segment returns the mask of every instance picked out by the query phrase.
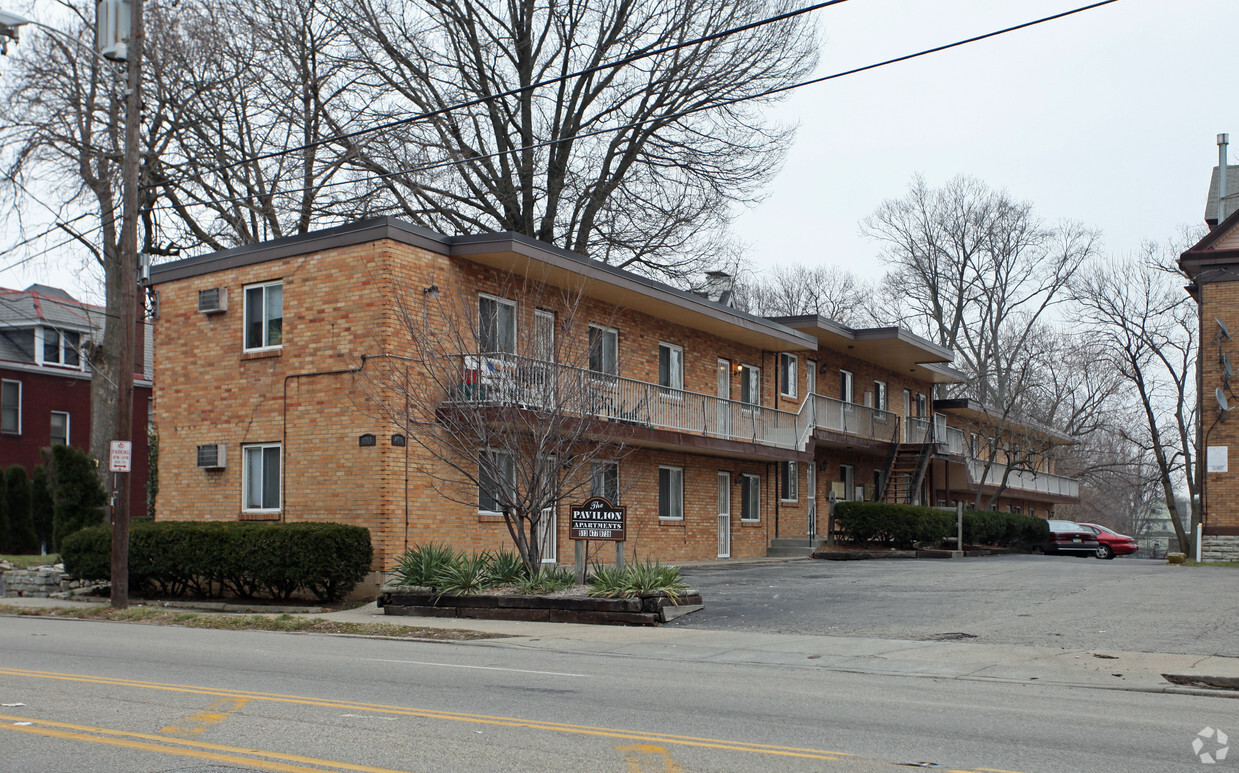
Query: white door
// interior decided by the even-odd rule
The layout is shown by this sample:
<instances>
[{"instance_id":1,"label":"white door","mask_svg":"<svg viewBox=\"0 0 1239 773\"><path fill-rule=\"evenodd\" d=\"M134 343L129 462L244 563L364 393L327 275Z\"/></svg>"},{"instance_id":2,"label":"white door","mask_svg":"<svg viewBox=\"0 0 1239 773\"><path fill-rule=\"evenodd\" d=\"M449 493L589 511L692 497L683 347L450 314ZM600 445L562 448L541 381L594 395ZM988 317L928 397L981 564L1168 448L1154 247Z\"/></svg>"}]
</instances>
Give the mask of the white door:
<instances>
[{"instance_id":1,"label":"white door","mask_svg":"<svg viewBox=\"0 0 1239 773\"><path fill-rule=\"evenodd\" d=\"M808 395L812 395L816 393L816 386L817 364L813 359L806 362L806 387Z\"/></svg>"},{"instance_id":2,"label":"white door","mask_svg":"<svg viewBox=\"0 0 1239 773\"><path fill-rule=\"evenodd\" d=\"M721 399L717 403L717 430L719 434L725 437L730 434L731 416L730 394L730 360L719 358L717 362L717 397Z\"/></svg>"},{"instance_id":3,"label":"white door","mask_svg":"<svg viewBox=\"0 0 1239 773\"><path fill-rule=\"evenodd\" d=\"M557 562L557 516L555 507L550 507L543 510L539 522L539 539L541 559L544 564Z\"/></svg>"},{"instance_id":4,"label":"white door","mask_svg":"<svg viewBox=\"0 0 1239 773\"><path fill-rule=\"evenodd\" d=\"M808 535L811 540L817 537L816 489L816 461L810 461L806 467L806 483L808 490L807 504L808 518Z\"/></svg>"},{"instance_id":5,"label":"white door","mask_svg":"<svg viewBox=\"0 0 1239 773\"><path fill-rule=\"evenodd\" d=\"M718 558L725 558L730 557L731 514L730 507L730 473L721 471L718 474Z\"/></svg>"}]
</instances>

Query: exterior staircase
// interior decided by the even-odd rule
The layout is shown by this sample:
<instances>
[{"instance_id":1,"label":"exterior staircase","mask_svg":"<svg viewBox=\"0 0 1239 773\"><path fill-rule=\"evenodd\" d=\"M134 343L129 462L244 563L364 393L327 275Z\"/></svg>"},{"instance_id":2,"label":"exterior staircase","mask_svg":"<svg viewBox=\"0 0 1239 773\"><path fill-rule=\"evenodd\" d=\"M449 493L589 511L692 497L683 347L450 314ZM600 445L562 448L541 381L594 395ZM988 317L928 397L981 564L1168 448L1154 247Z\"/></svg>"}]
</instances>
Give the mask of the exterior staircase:
<instances>
[{"instance_id":1,"label":"exterior staircase","mask_svg":"<svg viewBox=\"0 0 1239 773\"><path fill-rule=\"evenodd\" d=\"M922 482L930 455L925 444L915 443L902 443L897 446L886 475L881 500L888 503L900 503L909 504L915 501Z\"/></svg>"},{"instance_id":2,"label":"exterior staircase","mask_svg":"<svg viewBox=\"0 0 1239 773\"><path fill-rule=\"evenodd\" d=\"M808 557L823 543L822 539L815 538L811 540L807 537L801 538L773 538L767 550L767 557Z\"/></svg>"}]
</instances>

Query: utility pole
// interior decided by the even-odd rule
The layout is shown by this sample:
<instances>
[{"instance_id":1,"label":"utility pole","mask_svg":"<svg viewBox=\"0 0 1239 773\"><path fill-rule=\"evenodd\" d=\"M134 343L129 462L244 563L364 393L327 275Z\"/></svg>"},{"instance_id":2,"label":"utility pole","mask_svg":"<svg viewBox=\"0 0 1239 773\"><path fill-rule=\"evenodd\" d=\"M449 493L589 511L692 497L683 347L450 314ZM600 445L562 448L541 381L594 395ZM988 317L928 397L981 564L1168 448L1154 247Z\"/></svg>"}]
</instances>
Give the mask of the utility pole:
<instances>
[{"instance_id":1,"label":"utility pole","mask_svg":"<svg viewBox=\"0 0 1239 773\"><path fill-rule=\"evenodd\" d=\"M117 384L117 423L115 440L132 442L133 396L135 361L135 330L137 319L137 236L139 212L139 138L141 115L141 69L143 54L143 0L130 0L131 8L125 100L124 155L122 169L122 196L123 218L119 254L119 303L111 323L118 325L119 362ZM111 606L119 609L128 608L128 554L130 523L130 472L119 472L117 478L111 549Z\"/></svg>"}]
</instances>

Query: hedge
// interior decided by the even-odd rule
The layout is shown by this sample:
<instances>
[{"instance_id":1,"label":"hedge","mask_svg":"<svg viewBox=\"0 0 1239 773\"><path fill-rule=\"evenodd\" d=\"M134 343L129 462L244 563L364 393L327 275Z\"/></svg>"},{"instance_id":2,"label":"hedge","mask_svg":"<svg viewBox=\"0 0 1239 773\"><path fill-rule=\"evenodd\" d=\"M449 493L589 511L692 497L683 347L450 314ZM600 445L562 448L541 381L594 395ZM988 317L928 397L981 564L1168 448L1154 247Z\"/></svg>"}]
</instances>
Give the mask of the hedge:
<instances>
[{"instance_id":1,"label":"hedge","mask_svg":"<svg viewBox=\"0 0 1239 773\"><path fill-rule=\"evenodd\" d=\"M861 502L845 501L835 505L835 524L848 540L863 543L903 546L918 544L937 544L957 533L957 518L954 512L930 507L876 502ZM964 511L964 543L1000 546L1033 545L1045 542L1048 538L1048 526L1045 520L1029 515L983 511Z\"/></svg>"},{"instance_id":2,"label":"hedge","mask_svg":"<svg viewBox=\"0 0 1239 773\"><path fill-rule=\"evenodd\" d=\"M362 527L331 523L160 522L133 522L130 533L129 578L130 588L163 596L238 597L251 598L263 595L284 600L306 590L320 600L336 600L348 594L367 574L373 557L369 531ZM60 551L68 573L83 580L107 580L110 576L110 529L106 526L86 528L66 538Z\"/></svg>"}]
</instances>

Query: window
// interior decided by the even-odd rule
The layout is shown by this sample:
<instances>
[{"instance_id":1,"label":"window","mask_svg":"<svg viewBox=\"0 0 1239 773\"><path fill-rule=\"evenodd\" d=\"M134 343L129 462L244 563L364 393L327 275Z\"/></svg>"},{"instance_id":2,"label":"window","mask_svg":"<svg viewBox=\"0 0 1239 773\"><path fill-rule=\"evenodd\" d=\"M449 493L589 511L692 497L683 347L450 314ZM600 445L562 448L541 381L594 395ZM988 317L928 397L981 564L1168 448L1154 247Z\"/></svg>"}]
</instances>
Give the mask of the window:
<instances>
[{"instance_id":1,"label":"window","mask_svg":"<svg viewBox=\"0 0 1239 773\"><path fill-rule=\"evenodd\" d=\"M70 441L70 416L68 412L52 411L50 425L51 425L50 436L50 441L52 445L68 445Z\"/></svg>"},{"instance_id":2,"label":"window","mask_svg":"<svg viewBox=\"0 0 1239 773\"><path fill-rule=\"evenodd\" d=\"M905 418L911 417L911 391L907 389L903 389L903 414Z\"/></svg>"},{"instance_id":3,"label":"window","mask_svg":"<svg viewBox=\"0 0 1239 773\"><path fill-rule=\"evenodd\" d=\"M554 361L556 357L555 352L555 316L554 312L541 309L534 309L534 336L533 355L535 359L548 362Z\"/></svg>"},{"instance_id":4,"label":"window","mask_svg":"<svg viewBox=\"0 0 1239 773\"><path fill-rule=\"evenodd\" d=\"M840 465L840 472L844 491L842 499L847 500L851 500L855 498L854 493L854 467L851 465Z\"/></svg>"},{"instance_id":5,"label":"window","mask_svg":"<svg viewBox=\"0 0 1239 773\"><path fill-rule=\"evenodd\" d=\"M1030 517L1034 517L1036 516L1036 512L1035 508L1030 507L1029 510L1029 515Z\"/></svg>"},{"instance_id":6,"label":"window","mask_svg":"<svg viewBox=\"0 0 1239 773\"><path fill-rule=\"evenodd\" d=\"M780 389L783 396L797 397L797 372L798 358L795 354L780 353L779 360Z\"/></svg>"},{"instance_id":7,"label":"window","mask_svg":"<svg viewBox=\"0 0 1239 773\"><path fill-rule=\"evenodd\" d=\"M747 365L741 365L741 379L740 402L755 405L760 404L760 393L761 371L758 367Z\"/></svg>"},{"instance_id":8,"label":"window","mask_svg":"<svg viewBox=\"0 0 1239 773\"><path fill-rule=\"evenodd\" d=\"M683 468L679 467L659 466L659 518L669 520L683 520Z\"/></svg>"},{"instance_id":9,"label":"window","mask_svg":"<svg viewBox=\"0 0 1239 773\"><path fill-rule=\"evenodd\" d=\"M510 498L515 489L515 471L514 460L509 452L490 449L479 451L478 478L479 482L478 501L478 510L483 513L498 514L503 512L501 500Z\"/></svg>"},{"instance_id":10,"label":"window","mask_svg":"<svg viewBox=\"0 0 1239 773\"><path fill-rule=\"evenodd\" d=\"M612 375L618 375L618 332L614 329L591 324L588 330L589 358L589 369L597 373Z\"/></svg>"},{"instance_id":11,"label":"window","mask_svg":"<svg viewBox=\"0 0 1239 773\"><path fill-rule=\"evenodd\" d=\"M243 446L243 473L244 511L278 511L280 507L280 479L281 445L277 443Z\"/></svg>"},{"instance_id":12,"label":"window","mask_svg":"<svg viewBox=\"0 0 1239 773\"><path fill-rule=\"evenodd\" d=\"M887 387L887 383L880 381L874 381L874 394L875 398L874 407L879 411L885 412L888 408Z\"/></svg>"},{"instance_id":13,"label":"window","mask_svg":"<svg viewBox=\"0 0 1239 773\"><path fill-rule=\"evenodd\" d=\"M741 486L741 521L750 522L760 521L760 476L752 474L742 474L740 478Z\"/></svg>"},{"instance_id":14,"label":"window","mask_svg":"<svg viewBox=\"0 0 1239 773\"><path fill-rule=\"evenodd\" d=\"M73 331L59 331L48 328L42 328L43 344L42 355L42 362L46 364L58 364L75 367L80 366L80 333Z\"/></svg>"},{"instance_id":15,"label":"window","mask_svg":"<svg viewBox=\"0 0 1239 773\"><path fill-rule=\"evenodd\" d=\"M21 434L21 397L22 385L20 381L4 380L0 385L0 431L12 434Z\"/></svg>"},{"instance_id":16,"label":"window","mask_svg":"<svg viewBox=\"0 0 1239 773\"><path fill-rule=\"evenodd\" d=\"M283 315L282 292L282 281L247 287L245 291L245 308L244 312L245 330L244 349L258 349L278 347L282 345L282 321Z\"/></svg>"},{"instance_id":17,"label":"window","mask_svg":"<svg viewBox=\"0 0 1239 773\"><path fill-rule=\"evenodd\" d=\"M619 499L618 476L618 464L613 462L593 462L591 466L591 497L602 497L612 504L617 504Z\"/></svg>"},{"instance_id":18,"label":"window","mask_svg":"<svg viewBox=\"0 0 1239 773\"><path fill-rule=\"evenodd\" d=\"M798 480L797 465L795 461L784 461L780 467L781 500L787 502L793 502L798 500Z\"/></svg>"},{"instance_id":19,"label":"window","mask_svg":"<svg viewBox=\"0 0 1239 773\"><path fill-rule=\"evenodd\" d=\"M659 343L659 385L682 391L684 387L683 374L683 348L677 345L665 343Z\"/></svg>"},{"instance_id":20,"label":"window","mask_svg":"<svg viewBox=\"0 0 1239 773\"><path fill-rule=\"evenodd\" d=\"M811 395L816 393L816 383L817 365L815 361L811 360L806 360L806 393Z\"/></svg>"},{"instance_id":21,"label":"window","mask_svg":"<svg viewBox=\"0 0 1239 773\"><path fill-rule=\"evenodd\" d=\"M840 391L840 399L846 403L853 403L853 375L850 371L840 370L840 382L841 386Z\"/></svg>"},{"instance_id":22,"label":"window","mask_svg":"<svg viewBox=\"0 0 1239 773\"><path fill-rule=\"evenodd\" d=\"M480 353L516 353L516 305L514 301L487 295L479 294L478 344Z\"/></svg>"},{"instance_id":23,"label":"window","mask_svg":"<svg viewBox=\"0 0 1239 773\"><path fill-rule=\"evenodd\" d=\"M921 393L917 393L916 398L916 416L919 418L926 418L928 413L927 406L927 399L925 394Z\"/></svg>"}]
</instances>

